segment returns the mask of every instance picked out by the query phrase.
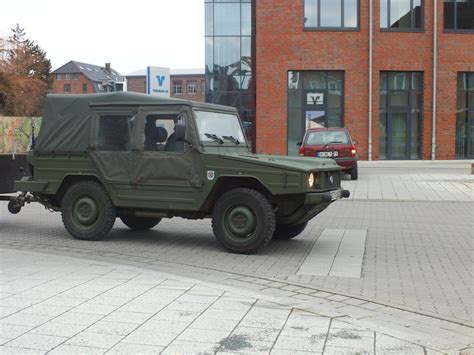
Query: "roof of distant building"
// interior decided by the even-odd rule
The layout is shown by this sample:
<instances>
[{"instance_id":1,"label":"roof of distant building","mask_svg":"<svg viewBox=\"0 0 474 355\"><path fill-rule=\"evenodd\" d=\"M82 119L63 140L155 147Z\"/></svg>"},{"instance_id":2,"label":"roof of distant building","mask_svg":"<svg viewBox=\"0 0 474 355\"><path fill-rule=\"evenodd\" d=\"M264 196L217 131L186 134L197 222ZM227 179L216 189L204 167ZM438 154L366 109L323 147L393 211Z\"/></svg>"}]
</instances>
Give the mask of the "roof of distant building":
<instances>
[{"instance_id":1,"label":"roof of distant building","mask_svg":"<svg viewBox=\"0 0 474 355\"><path fill-rule=\"evenodd\" d=\"M110 74L105 67L89 64L75 61L71 61L52 72L54 74L68 74L81 73L91 80L96 82L100 82L105 80L122 81L122 75L113 69L110 70Z\"/></svg>"},{"instance_id":2,"label":"roof of distant building","mask_svg":"<svg viewBox=\"0 0 474 355\"><path fill-rule=\"evenodd\" d=\"M196 68L192 69L171 69L170 72L171 75L203 75L205 74L205 70L201 68ZM145 77L146 75L146 70L138 70L125 75L128 77L132 77L136 76L141 77L141 76Z\"/></svg>"}]
</instances>

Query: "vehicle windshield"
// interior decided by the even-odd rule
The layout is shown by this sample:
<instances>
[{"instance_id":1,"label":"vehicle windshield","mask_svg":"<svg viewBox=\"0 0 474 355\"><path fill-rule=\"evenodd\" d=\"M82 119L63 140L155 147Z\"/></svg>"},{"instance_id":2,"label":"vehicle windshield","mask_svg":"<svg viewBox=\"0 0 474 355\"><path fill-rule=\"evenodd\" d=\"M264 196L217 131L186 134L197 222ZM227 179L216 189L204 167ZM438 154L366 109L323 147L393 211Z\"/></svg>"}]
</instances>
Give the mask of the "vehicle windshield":
<instances>
[{"instance_id":1,"label":"vehicle windshield","mask_svg":"<svg viewBox=\"0 0 474 355\"><path fill-rule=\"evenodd\" d=\"M318 131L308 132L305 144L308 145L313 145L334 144L348 144L349 142L348 135L343 131L332 131Z\"/></svg>"},{"instance_id":2,"label":"vehicle windshield","mask_svg":"<svg viewBox=\"0 0 474 355\"><path fill-rule=\"evenodd\" d=\"M230 114L195 110L196 120L199 133L199 137L202 142L212 142L220 144L228 143L237 145L240 144L245 144L244 134L237 115L235 114Z\"/></svg>"}]
</instances>

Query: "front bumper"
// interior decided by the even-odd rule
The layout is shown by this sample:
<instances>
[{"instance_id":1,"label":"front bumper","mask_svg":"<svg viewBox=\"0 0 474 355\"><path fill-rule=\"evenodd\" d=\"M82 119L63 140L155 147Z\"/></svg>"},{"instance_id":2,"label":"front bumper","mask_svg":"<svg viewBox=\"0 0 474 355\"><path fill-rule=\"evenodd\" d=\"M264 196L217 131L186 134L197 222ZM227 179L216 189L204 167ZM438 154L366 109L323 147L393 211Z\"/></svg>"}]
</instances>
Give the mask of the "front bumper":
<instances>
[{"instance_id":1,"label":"front bumper","mask_svg":"<svg viewBox=\"0 0 474 355\"><path fill-rule=\"evenodd\" d=\"M324 202L331 202L340 199L344 198L348 198L350 196L350 192L349 190L339 189L340 190L336 190L320 193L307 193L305 197L305 200L304 205L311 205L318 204Z\"/></svg>"}]
</instances>

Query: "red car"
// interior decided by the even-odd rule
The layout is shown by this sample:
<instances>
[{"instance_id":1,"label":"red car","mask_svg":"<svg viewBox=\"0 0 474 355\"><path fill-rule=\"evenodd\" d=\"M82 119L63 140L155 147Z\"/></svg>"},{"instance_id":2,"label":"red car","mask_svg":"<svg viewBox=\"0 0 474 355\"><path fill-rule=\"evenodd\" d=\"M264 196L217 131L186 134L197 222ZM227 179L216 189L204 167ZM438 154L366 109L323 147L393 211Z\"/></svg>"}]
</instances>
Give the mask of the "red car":
<instances>
[{"instance_id":1,"label":"red car","mask_svg":"<svg viewBox=\"0 0 474 355\"><path fill-rule=\"evenodd\" d=\"M358 161L356 146L358 142L352 139L347 129L343 128L311 128L306 131L303 141L300 145L299 152L301 156L306 156L326 158L333 158L342 169L342 171L351 175L351 180L357 180L358 176L357 160Z\"/></svg>"}]
</instances>

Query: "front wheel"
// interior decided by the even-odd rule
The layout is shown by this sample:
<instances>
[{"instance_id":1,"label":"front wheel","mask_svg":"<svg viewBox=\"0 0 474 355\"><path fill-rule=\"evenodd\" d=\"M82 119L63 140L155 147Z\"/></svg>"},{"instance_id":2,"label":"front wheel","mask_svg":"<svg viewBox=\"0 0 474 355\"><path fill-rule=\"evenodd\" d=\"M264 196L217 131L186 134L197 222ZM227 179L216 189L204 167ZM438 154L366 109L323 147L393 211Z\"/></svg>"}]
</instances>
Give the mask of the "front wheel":
<instances>
[{"instance_id":1,"label":"front wheel","mask_svg":"<svg viewBox=\"0 0 474 355\"><path fill-rule=\"evenodd\" d=\"M93 181L85 180L87 181L81 181L71 186L66 192L62 201L62 217L64 225L70 234L76 238L82 240L100 240L106 236L113 226L116 218L116 211L107 193L100 183Z\"/></svg>"},{"instance_id":2,"label":"front wheel","mask_svg":"<svg viewBox=\"0 0 474 355\"><path fill-rule=\"evenodd\" d=\"M275 230L274 239L281 240L287 240L295 238L303 232L307 225L307 222L305 223L294 225L277 225Z\"/></svg>"},{"instance_id":3,"label":"front wheel","mask_svg":"<svg viewBox=\"0 0 474 355\"><path fill-rule=\"evenodd\" d=\"M273 236L275 228L275 215L272 206L265 196L256 190L245 188L237 188L224 193L215 204L212 219L212 226L216 239L228 250L234 253L245 254L252 254L258 252L268 245Z\"/></svg>"},{"instance_id":4,"label":"front wheel","mask_svg":"<svg viewBox=\"0 0 474 355\"><path fill-rule=\"evenodd\" d=\"M161 222L161 218L149 218L145 217L125 216L121 216L120 218L124 224L128 227L133 230L138 230L142 231L150 229L154 227Z\"/></svg>"}]
</instances>

